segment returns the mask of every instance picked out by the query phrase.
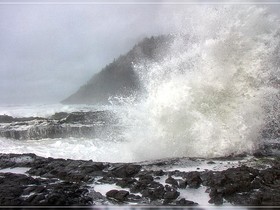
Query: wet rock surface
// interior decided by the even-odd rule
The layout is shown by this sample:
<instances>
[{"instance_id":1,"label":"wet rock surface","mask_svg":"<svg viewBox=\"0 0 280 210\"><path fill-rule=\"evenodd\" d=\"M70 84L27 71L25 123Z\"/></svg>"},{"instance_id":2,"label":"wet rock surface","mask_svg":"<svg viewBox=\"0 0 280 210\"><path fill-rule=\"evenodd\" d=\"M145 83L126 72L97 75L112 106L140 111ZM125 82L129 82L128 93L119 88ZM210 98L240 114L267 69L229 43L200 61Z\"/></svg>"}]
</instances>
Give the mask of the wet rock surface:
<instances>
[{"instance_id":1,"label":"wet rock surface","mask_svg":"<svg viewBox=\"0 0 280 210\"><path fill-rule=\"evenodd\" d=\"M90 161L63 159L45 158L37 156L33 154L0 154L0 205L5 206L21 205L26 206L59 206L72 205L77 206L110 205L114 204L123 205L127 205L131 203L142 205L193 206L200 205L199 201L194 201L188 198L184 192L190 190L198 190L204 187L209 196L208 201L209 205L223 205L225 202L234 205L257 206L280 206L280 169L279 158L270 159L270 165L265 167L250 167L242 164L234 168L230 168L220 171L207 170L197 171L166 170L166 167L175 165L179 162L190 161L190 159L171 159L159 162L147 162L129 164L113 163L102 163ZM26 172L16 173L18 167L25 168ZM219 160L210 160L213 162L219 162ZM101 190L103 185L108 186ZM7 169L11 169L10 173Z\"/></svg>"},{"instance_id":2,"label":"wet rock surface","mask_svg":"<svg viewBox=\"0 0 280 210\"><path fill-rule=\"evenodd\" d=\"M48 138L62 138L75 137L79 138L84 137L91 137L97 134L101 135L100 133L104 132L109 124L114 120L111 113L107 111L97 111L95 112L74 112L70 113L62 112L56 113L48 118L36 117L15 118L7 115L0 115L0 136L7 138L21 140L30 139L34 140Z\"/></svg>"}]
</instances>

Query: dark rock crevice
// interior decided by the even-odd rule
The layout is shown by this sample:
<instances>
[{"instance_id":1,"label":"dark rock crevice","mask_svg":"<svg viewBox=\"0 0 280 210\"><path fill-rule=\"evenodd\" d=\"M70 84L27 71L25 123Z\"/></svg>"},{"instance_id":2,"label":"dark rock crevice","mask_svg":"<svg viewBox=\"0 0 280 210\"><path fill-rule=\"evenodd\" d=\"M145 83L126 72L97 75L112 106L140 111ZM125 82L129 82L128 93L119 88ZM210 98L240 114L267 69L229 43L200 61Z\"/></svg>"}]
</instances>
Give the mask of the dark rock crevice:
<instances>
[{"instance_id":1,"label":"dark rock crevice","mask_svg":"<svg viewBox=\"0 0 280 210\"><path fill-rule=\"evenodd\" d=\"M216 205L223 205L224 201L229 202L234 205L250 206L254 205L261 206L279 206L280 196L280 166L278 158L271 162L271 167L264 169L259 169L246 166L242 166L221 171L190 171L192 172L176 171L150 170L146 164L110 163L103 163L90 161L47 158L40 157L33 154L0 154L0 169L23 167L27 167L28 171L24 174L4 173L0 171L0 205L70 205L87 206L96 205L116 204L127 205L132 202L141 205L195 206L199 204L180 194L180 191L190 189L194 190L199 189L203 186L208 188L209 198L209 203ZM105 183L111 184L113 188L103 195L94 188Z\"/></svg>"}]
</instances>

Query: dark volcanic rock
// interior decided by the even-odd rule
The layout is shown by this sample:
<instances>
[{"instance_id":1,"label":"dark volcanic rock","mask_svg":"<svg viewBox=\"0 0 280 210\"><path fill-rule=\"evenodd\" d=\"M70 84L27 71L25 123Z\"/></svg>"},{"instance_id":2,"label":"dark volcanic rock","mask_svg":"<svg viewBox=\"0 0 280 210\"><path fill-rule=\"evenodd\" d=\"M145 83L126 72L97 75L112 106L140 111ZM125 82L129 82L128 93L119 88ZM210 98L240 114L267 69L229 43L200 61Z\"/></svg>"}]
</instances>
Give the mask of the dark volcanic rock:
<instances>
[{"instance_id":1,"label":"dark volcanic rock","mask_svg":"<svg viewBox=\"0 0 280 210\"><path fill-rule=\"evenodd\" d=\"M143 197L146 197L153 201L153 200L162 199L163 199L165 192L166 192L164 188L161 184L158 184L158 186L153 188L152 188L148 186L141 191Z\"/></svg>"},{"instance_id":2,"label":"dark volcanic rock","mask_svg":"<svg viewBox=\"0 0 280 210\"><path fill-rule=\"evenodd\" d=\"M33 154L27 153L29 154L0 154L0 168L4 168L19 167L30 167L38 162L39 163L43 162L45 159L41 157L39 157L34 154Z\"/></svg>"},{"instance_id":3,"label":"dark volcanic rock","mask_svg":"<svg viewBox=\"0 0 280 210\"><path fill-rule=\"evenodd\" d=\"M187 173L185 177L188 185L191 188L198 188L202 182L202 179L200 177L200 173L195 171Z\"/></svg>"},{"instance_id":4,"label":"dark volcanic rock","mask_svg":"<svg viewBox=\"0 0 280 210\"><path fill-rule=\"evenodd\" d=\"M44 120L44 118L38 117L27 117L15 118L11 116L5 115L0 115L0 123L10 123L14 122L23 123L22 125L24 125L24 122L36 120Z\"/></svg>"},{"instance_id":5,"label":"dark volcanic rock","mask_svg":"<svg viewBox=\"0 0 280 210\"><path fill-rule=\"evenodd\" d=\"M130 191L133 193L138 193L146 189L147 187L148 186L140 182L136 182L131 186Z\"/></svg>"},{"instance_id":6,"label":"dark volcanic rock","mask_svg":"<svg viewBox=\"0 0 280 210\"><path fill-rule=\"evenodd\" d=\"M192 201L187 200L184 198L183 198L176 202L177 205L182 206L196 206L199 204Z\"/></svg>"},{"instance_id":7,"label":"dark volcanic rock","mask_svg":"<svg viewBox=\"0 0 280 210\"><path fill-rule=\"evenodd\" d=\"M108 197L114 198L114 196L120 191L116 190L111 190L107 192L106 195Z\"/></svg>"},{"instance_id":8,"label":"dark volcanic rock","mask_svg":"<svg viewBox=\"0 0 280 210\"><path fill-rule=\"evenodd\" d=\"M139 178L139 182L144 185L147 185L154 181L154 180L153 176L149 175L140 175Z\"/></svg>"},{"instance_id":9,"label":"dark volcanic rock","mask_svg":"<svg viewBox=\"0 0 280 210\"><path fill-rule=\"evenodd\" d=\"M123 178L132 177L138 173L140 171L141 167L140 165L127 164L123 164L125 165L122 165L113 169L110 171L113 177L114 176L119 178Z\"/></svg>"},{"instance_id":10,"label":"dark volcanic rock","mask_svg":"<svg viewBox=\"0 0 280 210\"><path fill-rule=\"evenodd\" d=\"M124 202L129 194L129 192L124 190L119 190L121 191L115 190L111 190L107 192L106 195L109 198L114 199L120 202Z\"/></svg>"},{"instance_id":11,"label":"dark volcanic rock","mask_svg":"<svg viewBox=\"0 0 280 210\"><path fill-rule=\"evenodd\" d=\"M216 193L215 192L215 196L212 196L210 200L208 202L212 204L218 205L222 205L223 203L223 198L222 194Z\"/></svg>"},{"instance_id":12,"label":"dark volcanic rock","mask_svg":"<svg viewBox=\"0 0 280 210\"><path fill-rule=\"evenodd\" d=\"M251 205L280 206L280 192L280 165L278 160L276 159L270 168L260 170L244 166L229 169L221 171L188 172L170 171L167 180L168 184L164 186L154 176L154 171L148 170L145 165L113 163L98 163L91 161L73 160L69 160L39 157L33 154L0 154L0 168L21 167L26 167L30 168L26 174L0 173L0 205L74 205L113 204L121 204L129 202L133 202L143 205L174 205L189 206L198 204L180 197L175 180L179 187L185 188L186 183L191 187L195 188L202 184L208 187L208 191L210 198L209 203L217 205L222 205L225 200L235 205ZM101 183L105 183L116 184L121 187L130 189L130 193L125 190L111 190L107 192L106 197L96 191L95 186ZM181 175L182 179L174 179L171 174L177 177ZM142 196L132 194L140 192Z\"/></svg>"},{"instance_id":13,"label":"dark volcanic rock","mask_svg":"<svg viewBox=\"0 0 280 210\"><path fill-rule=\"evenodd\" d=\"M160 171L154 171L154 175L157 176L163 176L165 174L163 170L158 170Z\"/></svg>"},{"instance_id":14,"label":"dark volcanic rock","mask_svg":"<svg viewBox=\"0 0 280 210\"><path fill-rule=\"evenodd\" d=\"M219 205L223 204L223 198L236 205L277 205L280 193L279 186L279 182L280 172L278 167L274 167L259 171L255 169L244 166L240 167L232 168L219 172L208 172L203 175L204 184L211 187L211 190L209 194L210 198L209 203L213 203Z\"/></svg>"},{"instance_id":15,"label":"dark volcanic rock","mask_svg":"<svg viewBox=\"0 0 280 210\"><path fill-rule=\"evenodd\" d=\"M56 113L50 117L50 119L57 120L61 120L66 118L69 114L70 113L64 112L60 112Z\"/></svg>"},{"instance_id":16,"label":"dark volcanic rock","mask_svg":"<svg viewBox=\"0 0 280 210\"><path fill-rule=\"evenodd\" d=\"M129 187L134 183L138 181L136 179L128 178L124 178L122 179L117 181L116 184L117 185L123 188Z\"/></svg>"},{"instance_id":17,"label":"dark volcanic rock","mask_svg":"<svg viewBox=\"0 0 280 210\"><path fill-rule=\"evenodd\" d=\"M10 123L14 121L14 118L10 116L6 115L0 115L0 123Z\"/></svg>"},{"instance_id":18,"label":"dark volcanic rock","mask_svg":"<svg viewBox=\"0 0 280 210\"><path fill-rule=\"evenodd\" d=\"M19 140L28 139L32 139L55 138L78 137L82 137L94 135L95 133L94 127L92 126L78 125L80 126L62 125L58 123L46 120L47 121L31 121L23 127L23 125L17 123L11 124L5 126L0 128L0 136L7 138L17 139ZM22 127L22 128L23 129L19 129L19 127Z\"/></svg>"},{"instance_id":19,"label":"dark volcanic rock","mask_svg":"<svg viewBox=\"0 0 280 210\"><path fill-rule=\"evenodd\" d=\"M168 177L165 181L165 183L171 184L173 186L178 187L178 183L177 180L176 180L170 176L171 177Z\"/></svg>"},{"instance_id":20,"label":"dark volcanic rock","mask_svg":"<svg viewBox=\"0 0 280 210\"><path fill-rule=\"evenodd\" d=\"M5 205L9 206L22 205L89 205L93 203L92 198L87 196L87 190L81 186L76 184L65 182L54 182L50 180L35 179L22 174L0 173L0 205L5 206Z\"/></svg>"},{"instance_id":21,"label":"dark volcanic rock","mask_svg":"<svg viewBox=\"0 0 280 210\"><path fill-rule=\"evenodd\" d=\"M31 178L24 175L21 175L9 173L0 173L0 184L1 182L0 189L0 205L3 206L18 205L22 205L22 204L24 200L21 196L23 194L25 186L27 186L33 184L37 184L39 183L35 180Z\"/></svg>"},{"instance_id":22,"label":"dark volcanic rock","mask_svg":"<svg viewBox=\"0 0 280 210\"><path fill-rule=\"evenodd\" d=\"M167 191L166 193L165 191L163 198L169 200L173 200L179 197L180 193L176 191Z\"/></svg>"},{"instance_id":23,"label":"dark volcanic rock","mask_svg":"<svg viewBox=\"0 0 280 210\"><path fill-rule=\"evenodd\" d=\"M7 138L17 139L20 140L31 139L38 140L36 139L50 138L87 137L92 137L96 135L102 136L102 133L106 133L109 124L115 122L115 120L112 114L108 112L102 111L97 111L95 112L82 112L64 113L66 112L57 113L48 118L39 118L35 117L23 118L14 118L10 116L4 115L0 115L0 136Z\"/></svg>"},{"instance_id":24,"label":"dark volcanic rock","mask_svg":"<svg viewBox=\"0 0 280 210\"><path fill-rule=\"evenodd\" d=\"M163 186L161 185L159 186L153 190L153 197L157 199L162 199L163 198L166 191L165 191Z\"/></svg>"},{"instance_id":25,"label":"dark volcanic rock","mask_svg":"<svg viewBox=\"0 0 280 210\"><path fill-rule=\"evenodd\" d=\"M127 197L126 195L126 200L129 202L133 202L142 203L143 202L143 198L142 200L141 196L132 194L130 193Z\"/></svg>"},{"instance_id":26,"label":"dark volcanic rock","mask_svg":"<svg viewBox=\"0 0 280 210\"><path fill-rule=\"evenodd\" d=\"M186 188L187 184L187 181L185 180L179 179L178 182L178 187L182 189Z\"/></svg>"},{"instance_id":27,"label":"dark volcanic rock","mask_svg":"<svg viewBox=\"0 0 280 210\"><path fill-rule=\"evenodd\" d=\"M46 201L45 201L47 205L91 205L93 202L92 198L87 195L89 191L78 184L69 182L61 182L63 183L58 183L53 185L50 189L50 193L48 193L46 197Z\"/></svg>"},{"instance_id":28,"label":"dark volcanic rock","mask_svg":"<svg viewBox=\"0 0 280 210\"><path fill-rule=\"evenodd\" d=\"M99 176L103 174L103 169L107 166L106 164L98 163L94 163L90 161L81 161L81 162L70 160L56 159L49 162L43 162L40 164L31 168L28 172L29 174L43 177L52 178L57 178L68 181L79 182L83 182L91 180L93 176Z\"/></svg>"}]
</instances>

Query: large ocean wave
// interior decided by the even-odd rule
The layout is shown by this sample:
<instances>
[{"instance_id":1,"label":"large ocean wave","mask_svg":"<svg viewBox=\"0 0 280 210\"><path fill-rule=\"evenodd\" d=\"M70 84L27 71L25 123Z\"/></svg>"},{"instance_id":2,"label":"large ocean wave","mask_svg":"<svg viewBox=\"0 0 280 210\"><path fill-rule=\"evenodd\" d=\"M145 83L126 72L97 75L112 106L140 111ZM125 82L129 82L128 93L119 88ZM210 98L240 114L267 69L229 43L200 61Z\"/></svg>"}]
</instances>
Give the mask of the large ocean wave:
<instances>
[{"instance_id":1,"label":"large ocean wave","mask_svg":"<svg viewBox=\"0 0 280 210\"><path fill-rule=\"evenodd\" d=\"M139 77L142 89L140 99L134 96L114 100L117 104L110 106L67 106L63 105L43 106L12 106L2 107L0 114L6 114L14 117L23 116L38 116L47 117L57 112L90 111L105 110L116 114L117 124L106 130L105 135L88 138L47 139L37 140L20 140L0 139L1 153L24 153L29 152L44 156L80 159L91 159L95 161L127 162L176 157L218 157L253 152L259 145L264 136L265 128L270 135L279 130L280 110L279 96L280 62L280 40L279 19L269 14L265 8L245 5L225 6L221 5L211 6L201 6L177 13L174 24L176 29L172 34L174 40L169 50L159 54L164 55L160 61L154 62L142 60L134 64L134 69Z\"/></svg>"},{"instance_id":2,"label":"large ocean wave","mask_svg":"<svg viewBox=\"0 0 280 210\"><path fill-rule=\"evenodd\" d=\"M229 6L211 7L200 7L196 10L188 11L180 16L184 21L180 21L173 45L160 62L153 62L143 61L135 64L135 70L139 75L143 88L143 94L140 102L130 102L134 100L126 100L126 110L121 115L122 122L126 128L123 138L131 144L130 148L136 159L149 159L180 156L213 157L250 152L257 148L262 135L262 131L266 124L278 115L278 110L274 108L279 106L279 67L280 43L279 20L268 13L265 9L253 6Z\"/></svg>"}]
</instances>

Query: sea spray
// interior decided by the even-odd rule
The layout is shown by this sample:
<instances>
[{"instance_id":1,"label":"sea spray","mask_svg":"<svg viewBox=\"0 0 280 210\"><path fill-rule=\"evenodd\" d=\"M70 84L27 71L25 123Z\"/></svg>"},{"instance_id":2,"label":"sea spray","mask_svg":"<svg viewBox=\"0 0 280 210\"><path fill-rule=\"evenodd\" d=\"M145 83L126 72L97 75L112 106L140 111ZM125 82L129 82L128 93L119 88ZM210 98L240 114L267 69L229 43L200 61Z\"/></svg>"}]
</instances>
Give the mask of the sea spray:
<instances>
[{"instance_id":1,"label":"sea spray","mask_svg":"<svg viewBox=\"0 0 280 210\"><path fill-rule=\"evenodd\" d=\"M263 8L245 5L225 6L221 5L209 6L195 6L187 5L189 9L177 4L179 10L169 22L174 26L170 28L172 43L169 50L162 50L157 54L162 58L153 63L149 60L139 60L134 63L134 70L138 74L142 91L131 97L112 100L113 106L57 105L2 107L1 115L7 114L16 117L27 117L34 116L48 117L57 112L83 112L104 110L109 113L116 113L106 132L102 132L89 138L63 138L35 140L26 139L19 141L0 137L0 153L34 153L41 156L99 161L122 162L139 161L172 157L216 157L253 152L264 137L279 142L280 132L280 95L279 91L280 69L280 43L279 20L271 15ZM13 123L13 129L25 129L26 125L22 123Z\"/></svg>"},{"instance_id":2,"label":"sea spray","mask_svg":"<svg viewBox=\"0 0 280 210\"><path fill-rule=\"evenodd\" d=\"M265 125L276 112L270 109L271 104L280 103L274 100L279 93L278 86L279 76L279 67L276 63L279 58L279 21L274 17L268 14L265 9L252 6L227 6L211 7L207 6L198 8L180 17L184 19L177 28L174 41L170 49L159 62L142 61L135 64L134 69L138 73L143 89L143 94L140 102L131 102L134 100L126 100L125 108L120 115L124 128L123 137L128 143L128 148L136 160L186 156L193 157L216 157L253 151L258 146L262 130Z\"/></svg>"}]
</instances>

